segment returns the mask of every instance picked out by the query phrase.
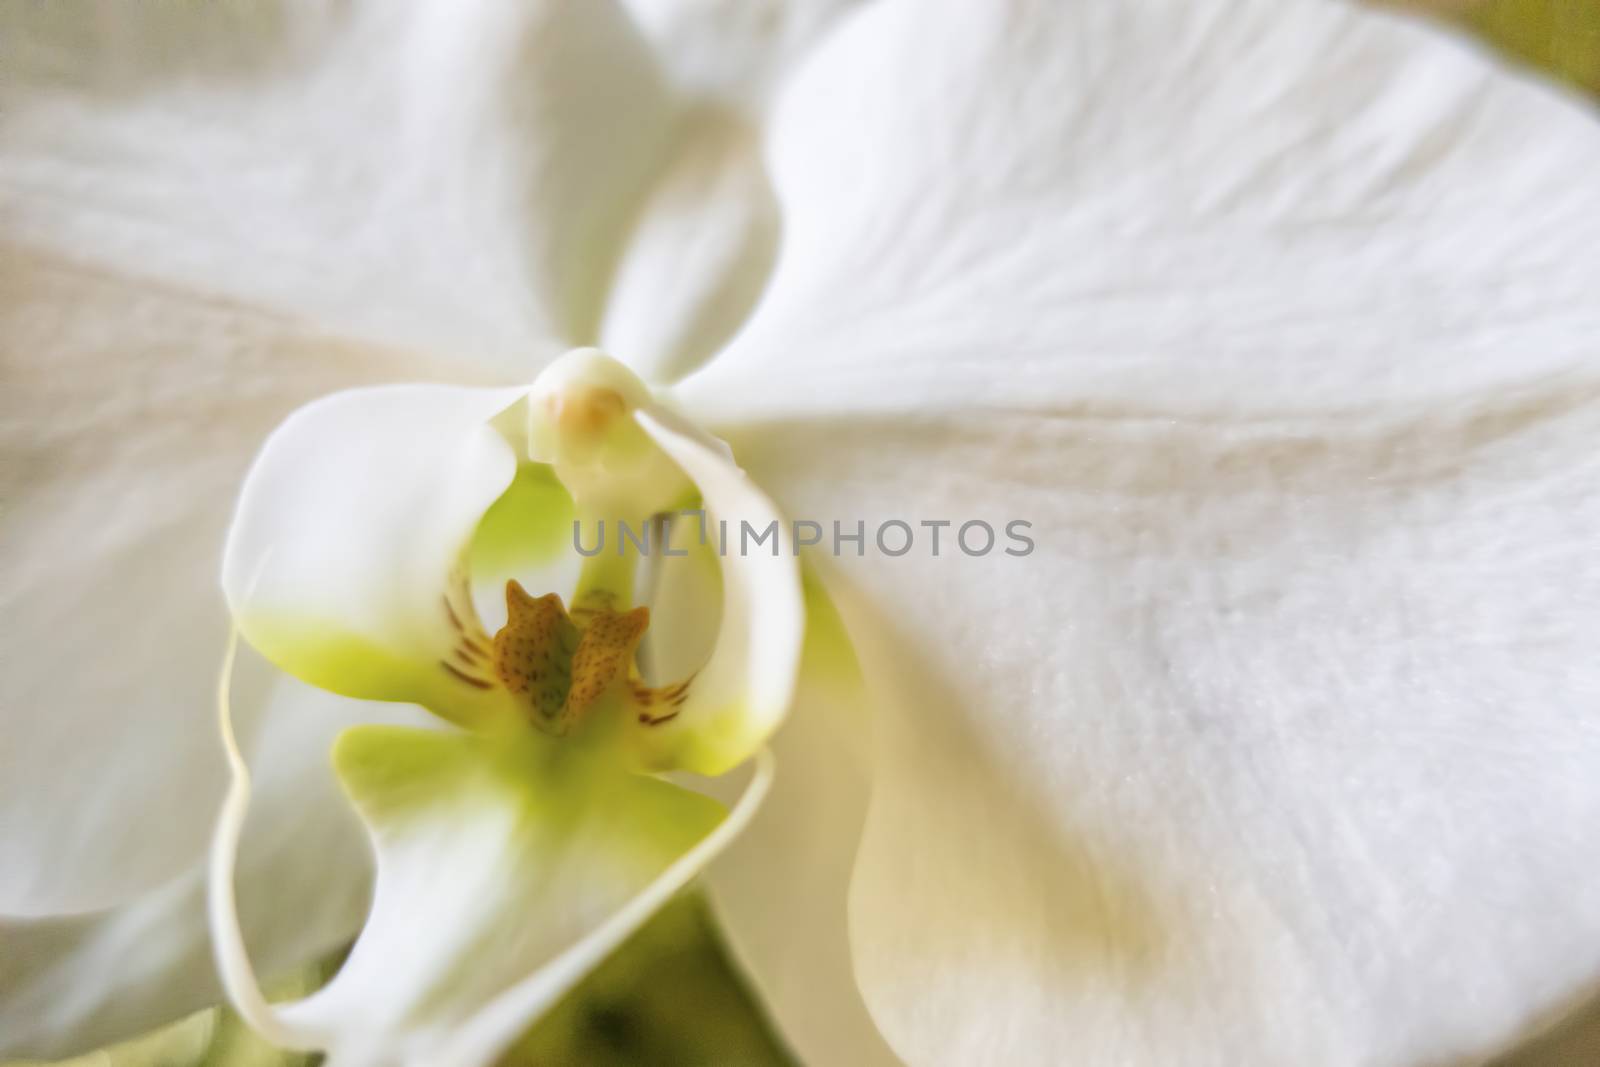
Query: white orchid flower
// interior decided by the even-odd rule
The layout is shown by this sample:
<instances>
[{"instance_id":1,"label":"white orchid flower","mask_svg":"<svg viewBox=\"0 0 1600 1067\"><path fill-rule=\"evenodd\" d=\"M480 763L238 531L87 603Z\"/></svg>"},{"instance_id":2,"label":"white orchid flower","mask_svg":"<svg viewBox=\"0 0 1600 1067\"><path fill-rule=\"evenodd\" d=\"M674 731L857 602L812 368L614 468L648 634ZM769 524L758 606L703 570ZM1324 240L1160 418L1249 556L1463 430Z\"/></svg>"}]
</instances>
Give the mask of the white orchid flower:
<instances>
[{"instance_id":1,"label":"white orchid flower","mask_svg":"<svg viewBox=\"0 0 1600 1067\"><path fill-rule=\"evenodd\" d=\"M291 407L337 391L283 421L256 460L229 536L224 585L245 640L304 682L246 662L234 687L240 741L258 782L220 947L234 999L271 1036L357 1061L483 1062L725 843L705 875L738 954L800 1057L811 1063L1428 1064L1486 1057L1600 985L1600 742L1591 636L1600 606L1600 373L1600 125L1579 105L1406 18L1321 0L957 4L881 0L836 19L774 6L744 23L674 6L551 1L384 10L110 9L91 24L56 6L8 10L0 165L6 371L6 660L0 850L0 1051L43 1055L107 1040L213 996L200 901L211 821L228 785L207 708L225 626L212 571L246 465ZM570 662L516 624L545 618L576 653L593 621L562 619L544 593L615 627L637 598L597 564L563 578L532 535L572 517L644 515L698 501L713 515L912 525L913 551L815 560L848 635L869 699L842 697L801 663L793 556L724 556L714 597L682 566L647 629L667 662L707 662L691 681L630 676L631 632L598 643L593 702L521 692L535 664ZM759 813L759 773L729 810L642 772L671 766L716 774L754 756L771 736L779 773ZM328 952L361 930L348 964L320 994L283 1008L261 1003L250 976ZM1031 521L1032 554L966 553L955 526ZM370 915L362 840L325 765L329 748L378 850ZM531 594L500 627L487 593L512 576ZM232 802L216 865L227 883L239 805ZM592 478L584 459L616 446L619 460ZM688 617L714 603L715 639Z\"/></svg>"},{"instance_id":2,"label":"white orchid flower","mask_svg":"<svg viewBox=\"0 0 1600 1067\"><path fill-rule=\"evenodd\" d=\"M271 437L247 478L224 556L223 584L241 634L275 663L305 681L349 697L421 704L464 732L373 725L345 732L335 745L334 766L373 836L378 872L372 910L349 958L329 985L296 1005L269 1007L254 975L233 901L233 870L248 797L247 772L224 721L237 779L219 834L211 872L213 927L225 984L244 1018L280 1046L329 1052L334 1063L475 1064L490 1062L688 881L749 822L769 783L768 757L727 815L707 796L656 777L667 770L720 776L758 753L789 707L801 656L804 616L797 552L780 540L780 517L713 442L699 437L618 362L583 348L550 365L529 390L409 385L344 392L301 409ZM679 609L671 644L692 640L686 611L704 615L715 645L662 684L648 684L633 663L652 613L636 603L635 572L653 517L692 505L717 542L659 546L691 569L662 607ZM570 522L590 530L565 555L587 557L574 583L541 573L538 556L563 540ZM743 540L757 531L769 549L717 556L729 523ZM500 604L474 602L485 578ZM542 578L537 597L520 584Z\"/></svg>"}]
</instances>

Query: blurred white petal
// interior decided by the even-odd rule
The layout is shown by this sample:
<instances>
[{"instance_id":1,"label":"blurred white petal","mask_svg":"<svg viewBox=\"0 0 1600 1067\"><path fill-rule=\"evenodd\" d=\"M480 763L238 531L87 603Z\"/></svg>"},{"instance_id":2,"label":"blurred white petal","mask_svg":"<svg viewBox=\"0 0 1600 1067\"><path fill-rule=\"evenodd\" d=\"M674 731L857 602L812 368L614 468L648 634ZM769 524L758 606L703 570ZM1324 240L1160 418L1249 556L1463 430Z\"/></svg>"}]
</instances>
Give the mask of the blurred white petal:
<instances>
[{"instance_id":1,"label":"blurred white petal","mask_svg":"<svg viewBox=\"0 0 1600 1067\"><path fill-rule=\"evenodd\" d=\"M546 0L522 5L475 0L394 10L387 4L273 4L248 10L216 5L127 6L85 3L9 6L0 39L8 86L7 135L0 157L1 223L16 241L51 248L130 273L307 317L340 332L439 349L463 362L529 376L542 360L594 334L612 264L638 199L670 147L676 108L643 39L607 0Z\"/></svg>"},{"instance_id":2,"label":"blurred white petal","mask_svg":"<svg viewBox=\"0 0 1600 1067\"><path fill-rule=\"evenodd\" d=\"M825 520L988 520L999 534L988 556L965 556L946 527L938 560L922 527L911 556L843 561L846 614L882 718L879 771L850 909L858 975L875 1018L896 1051L915 1063L1050 1062L1065 1048L1084 1062L1410 1064L1484 1055L1596 982L1600 897L1589 878L1600 843L1594 632L1600 601L1592 531L1600 526L1600 383L1593 371L1600 316L1600 186L1600 127L1567 99L1494 69L1462 45L1398 19L1319 3L990 5L882 3L825 43L787 91L774 135L774 176L790 237L757 319L682 392L788 514ZM1006 556L1008 520L1031 520L1032 555Z\"/></svg>"},{"instance_id":3,"label":"blurred white petal","mask_svg":"<svg viewBox=\"0 0 1600 1067\"><path fill-rule=\"evenodd\" d=\"M374 722L417 723L427 718L419 709L352 701L310 688L259 664L248 671L266 700L240 702L240 718L251 762L259 770L260 792L244 834L240 866L242 924L256 959L268 977L289 973L346 945L359 929L370 900L370 858L357 821L337 787L327 755L334 737L349 725ZM44 1057L80 1053L121 1040L223 1000L206 925L204 864L197 858L186 874L104 913L0 925L0 1055ZM208 828L215 810L204 811Z\"/></svg>"},{"instance_id":4,"label":"blurred white petal","mask_svg":"<svg viewBox=\"0 0 1600 1067\"><path fill-rule=\"evenodd\" d=\"M785 1041L805 1063L871 1065L894 1063L865 1008L854 976L847 926L847 896L870 793L873 754L869 711L855 661L838 615L814 577L805 580L806 636L792 709L771 744L779 770L770 795L748 829L706 873L706 881L722 932ZM651 671L664 678L679 677L707 657L707 636L717 633L722 595L717 553L689 538L686 557L658 559L646 658ZM710 784L716 796L731 803L737 783L730 777Z\"/></svg>"},{"instance_id":5,"label":"blurred white petal","mask_svg":"<svg viewBox=\"0 0 1600 1067\"><path fill-rule=\"evenodd\" d=\"M858 4L841 0L630 0L627 5L653 46L682 104L673 146L641 204L618 267L602 324L601 343L654 382L671 381L716 354L748 316L768 281L783 228L761 150L769 102L790 71Z\"/></svg>"},{"instance_id":6,"label":"blurred white petal","mask_svg":"<svg viewBox=\"0 0 1600 1067\"><path fill-rule=\"evenodd\" d=\"M786 74L851 11L863 6L860 0L623 0L626 6L654 46L671 77L689 96L718 100L748 112L760 111Z\"/></svg>"},{"instance_id":7,"label":"blurred white petal","mask_svg":"<svg viewBox=\"0 0 1600 1067\"><path fill-rule=\"evenodd\" d=\"M620 264L603 322L601 341L651 381L671 381L715 354L747 317L764 288L773 265L781 229L777 205L762 161L759 129L733 110L701 105L684 114L675 151L645 199Z\"/></svg>"},{"instance_id":8,"label":"blurred white petal","mask_svg":"<svg viewBox=\"0 0 1600 1067\"><path fill-rule=\"evenodd\" d=\"M1585 443L1600 431L1600 403L1521 399L1406 417L1300 421L1273 426L1062 420L983 430L953 417L916 429L807 426L737 444L747 465L796 513L963 516L1028 516L1038 548L1028 557L965 558L946 538L941 557L843 562L871 605L846 604L881 723L873 798L853 894L851 933L865 996L892 1046L912 1063L1026 1060L1068 1041L1106 1063L1433 1062L1486 1053L1593 982L1600 906L1586 879L1600 840L1592 698L1600 682L1587 645L1600 595L1588 532L1600 519L1600 463ZM1033 459L1019 459L1015 435L1027 434Z\"/></svg>"},{"instance_id":9,"label":"blurred white petal","mask_svg":"<svg viewBox=\"0 0 1600 1067\"><path fill-rule=\"evenodd\" d=\"M333 340L292 321L139 283L94 267L9 249L0 260L0 362L7 383L0 415L0 567L6 650L0 697L6 744L0 747L0 914L37 916L102 909L177 877L201 855L226 777L209 711L211 682L226 632L226 614L216 579L226 518L253 451L271 426L296 405L331 388L394 376L427 377L439 367L411 354Z\"/></svg>"},{"instance_id":10,"label":"blurred white petal","mask_svg":"<svg viewBox=\"0 0 1600 1067\"><path fill-rule=\"evenodd\" d=\"M772 745L780 770L769 798L748 829L706 873L716 912L734 952L746 969L783 1036L804 1063L878 1067L897 1063L867 1011L855 976L848 933L847 900L871 791L873 755L869 706L847 637L819 585L807 584L807 641L793 710Z\"/></svg>"}]
</instances>

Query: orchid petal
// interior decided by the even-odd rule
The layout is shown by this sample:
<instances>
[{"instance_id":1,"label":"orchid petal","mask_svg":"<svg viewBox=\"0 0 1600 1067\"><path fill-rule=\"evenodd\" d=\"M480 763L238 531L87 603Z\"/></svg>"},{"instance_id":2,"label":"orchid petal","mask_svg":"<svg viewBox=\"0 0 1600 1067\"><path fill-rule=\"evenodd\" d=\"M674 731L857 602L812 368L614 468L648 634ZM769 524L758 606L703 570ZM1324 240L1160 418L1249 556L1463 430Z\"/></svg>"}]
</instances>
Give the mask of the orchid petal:
<instances>
[{"instance_id":1,"label":"orchid petal","mask_svg":"<svg viewBox=\"0 0 1600 1067\"><path fill-rule=\"evenodd\" d=\"M672 717L634 732L633 738L645 766L719 775L746 760L764 745L789 711L803 648L805 613L798 561L782 515L763 492L726 456L725 445L699 432L664 407L638 411L634 417L649 436L689 477L700 492L707 532L725 522L740 542L719 551L721 598L715 641L703 665L691 678L684 701L673 708ZM741 535L746 526L757 531L772 530L770 553L759 547L746 549Z\"/></svg>"},{"instance_id":2,"label":"orchid petal","mask_svg":"<svg viewBox=\"0 0 1600 1067\"><path fill-rule=\"evenodd\" d=\"M6 382L0 416L0 569L0 608L6 620L5 668L0 677L0 914L35 917L98 911L170 882L199 861L227 777L202 710L227 624L215 564L236 489L260 440L290 409L321 392L398 375L423 378L440 373L437 365L412 353L355 345L258 312L147 285L76 263L8 247L0 260L0 371Z\"/></svg>"},{"instance_id":3,"label":"orchid petal","mask_svg":"<svg viewBox=\"0 0 1600 1067\"><path fill-rule=\"evenodd\" d=\"M1600 844L1589 697L1599 683L1586 644L1600 585L1585 532L1600 520L1600 466L1585 443L1600 431L1600 405L1547 398L1503 409L1486 402L1456 415L1235 426L1065 421L987 433L954 419L914 431L806 427L740 449L748 467L799 513L1030 517L1036 548L1030 556L969 558L947 541L941 555L842 563L862 595L840 598L881 722L874 790L850 904L856 967L869 1007L893 1048L911 1063L1021 1058L1070 1038L1088 1059L1130 1063L1211 1062L1418 1063L1485 1056L1592 986L1600 907L1580 887ZM942 457L938 474L917 465L930 453Z\"/></svg>"},{"instance_id":4,"label":"orchid petal","mask_svg":"<svg viewBox=\"0 0 1600 1067\"><path fill-rule=\"evenodd\" d=\"M714 354L743 322L763 290L775 259L781 227L776 202L760 156L761 142L750 120L729 109L701 105L685 115L677 147L646 198L619 265L603 321L601 339L607 349L626 355L628 364L651 381L666 382L681 376Z\"/></svg>"},{"instance_id":5,"label":"orchid petal","mask_svg":"<svg viewBox=\"0 0 1600 1067\"><path fill-rule=\"evenodd\" d=\"M1018 2L970 7L890 2L849 21L797 70L772 119L768 156L785 224L784 252L758 314L695 384L696 412L734 420L977 408L1049 414L1271 417L1459 395L1560 373L1590 358L1600 310L1593 298L1600 226L1592 185L1572 178L1595 170L1600 150L1592 113L1549 87L1492 65L1471 45L1402 15L1320 0L1167 2L1125 11L1105 0L1034 12Z\"/></svg>"},{"instance_id":6,"label":"orchid petal","mask_svg":"<svg viewBox=\"0 0 1600 1067\"><path fill-rule=\"evenodd\" d=\"M807 637L793 709L773 743L774 758L785 768L750 827L707 872L706 879L721 927L786 1039L803 1062L871 1067L898 1064L868 1013L856 979L849 941L848 894L871 792L874 757L866 693L844 628L819 582L806 581Z\"/></svg>"},{"instance_id":7,"label":"orchid petal","mask_svg":"<svg viewBox=\"0 0 1600 1067\"><path fill-rule=\"evenodd\" d=\"M624 0L629 11L656 50L674 82L692 97L715 100L753 113L761 110L789 70L851 9L859 6L859 0Z\"/></svg>"},{"instance_id":8,"label":"orchid petal","mask_svg":"<svg viewBox=\"0 0 1600 1067\"><path fill-rule=\"evenodd\" d=\"M1600 897L1586 891L1600 839L1593 633L1600 596L1591 532L1600 526L1600 385L1593 373L1600 210L1595 186L1573 176L1600 171L1600 129L1559 94L1495 69L1464 45L1395 16L1312 2L1040 6L1020 33L1021 6L888 3L855 19L813 56L784 97L771 149L789 236L769 293L731 349L679 389L685 408L719 433L789 515L917 526L918 548L902 559L842 560L839 600L881 715L881 759L851 902L854 959L869 1007L895 1052L916 1063L1033 1062L1067 1047L1083 1062L1409 1065L1485 1056L1600 982ZM990 522L999 543L970 557L954 540L964 520ZM953 521L935 558L922 521ZM1031 521L1032 550L1005 534L1009 520Z\"/></svg>"},{"instance_id":9,"label":"orchid petal","mask_svg":"<svg viewBox=\"0 0 1600 1067\"><path fill-rule=\"evenodd\" d=\"M577 342L592 339L610 272L636 203L671 147L678 108L643 39L608 0L556 0L510 5L489 1L392 9L387 5L271 4L245 12L203 4L112 8L82 3L8 6L0 40L0 64L7 72L7 134L0 175L7 192L0 223L13 238L119 271L300 315L346 334L452 352L470 373L519 374Z\"/></svg>"},{"instance_id":10,"label":"orchid petal","mask_svg":"<svg viewBox=\"0 0 1600 1067\"><path fill-rule=\"evenodd\" d=\"M735 0L731 3L633 0L628 5L685 103L672 149L641 205L619 265L603 320L600 342L653 382L673 381L713 355L745 320L769 279L782 224L762 156L760 136L769 99L784 77L852 5L848 0Z\"/></svg>"},{"instance_id":11,"label":"orchid petal","mask_svg":"<svg viewBox=\"0 0 1600 1067\"><path fill-rule=\"evenodd\" d=\"M854 976L847 931L847 893L870 792L872 755L865 695L846 634L821 585L808 575L804 583L806 635L792 708L771 744L783 771L750 827L706 873L705 880L720 928L787 1043L804 1063L895 1064L864 1006ZM652 621L644 657L654 677L682 677L704 662L720 628L722 581L717 548L689 540L686 556L658 558L651 588ZM734 784L712 783L715 796Z\"/></svg>"},{"instance_id":12,"label":"orchid petal","mask_svg":"<svg viewBox=\"0 0 1600 1067\"><path fill-rule=\"evenodd\" d=\"M291 973L346 946L360 928L370 898L371 866L358 822L341 795L326 754L334 736L351 725L380 722L409 725L428 719L420 709L390 704L363 704L314 689L254 662L237 688L264 693L264 700L242 700L238 717L251 764L260 771L259 799L243 832L239 870L241 923L255 959L270 978ZM191 868L170 882L102 913L0 925L0 1057L80 1054L141 1033L223 1000L207 929L205 863L198 858Z\"/></svg>"},{"instance_id":13,"label":"orchid petal","mask_svg":"<svg viewBox=\"0 0 1600 1067\"><path fill-rule=\"evenodd\" d=\"M522 390L467 389L438 386L392 386L334 394L299 410L270 437L245 482L224 555L223 584L237 624L250 643L280 667L313 684L350 697L416 702L445 717L482 729L516 724L519 713L492 677L486 636L473 613L466 564L472 537L485 515L515 480L517 461L511 446L489 423L521 399Z\"/></svg>"}]
</instances>

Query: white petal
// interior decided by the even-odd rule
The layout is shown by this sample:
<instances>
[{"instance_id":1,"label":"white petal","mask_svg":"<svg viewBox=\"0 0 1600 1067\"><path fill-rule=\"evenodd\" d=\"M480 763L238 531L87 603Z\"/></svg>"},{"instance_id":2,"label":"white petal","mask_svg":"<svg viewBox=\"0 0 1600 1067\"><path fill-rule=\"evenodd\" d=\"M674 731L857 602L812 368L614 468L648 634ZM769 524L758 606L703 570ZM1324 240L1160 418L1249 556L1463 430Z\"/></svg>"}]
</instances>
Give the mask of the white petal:
<instances>
[{"instance_id":1,"label":"white petal","mask_svg":"<svg viewBox=\"0 0 1600 1067\"><path fill-rule=\"evenodd\" d=\"M648 194L623 256L605 314L601 337L606 348L619 354L647 380L673 381L716 352L743 322L763 290L774 262L781 228L776 202L760 156L760 138L749 120L731 111L699 106L684 115L675 153Z\"/></svg>"},{"instance_id":2,"label":"white petal","mask_svg":"<svg viewBox=\"0 0 1600 1067\"><path fill-rule=\"evenodd\" d=\"M774 757L783 769L766 803L741 838L707 871L707 880L723 931L785 1039L804 1063L875 1067L897 1063L865 1008L854 972L848 935L847 898L871 790L873 750L866 696L845 634L820 588L807 583L807 642L793 710L773 742Z\"/></svg>"},{"instance_id":3,"label":"white petal","mask_svg":"<svg viewBox=\"0 0 1600 1067\"><path fill-rule=\"evenodd\" d=\"M770 276L782 227L760 147L767 102L784 75L851 5L847 0L736 0L732 3L674 0L630 0L630 9L655 48L684 104L672 151L643 200L620 262L604 317L600 342L651 381L669 381L681 376L718 351L749 314Z\"/></svg>"},{"instance_id":4,"label":"white petal","mask_svg":"<svg viewBox=\"0 0 1600 1067\"><path fill-rule=\"evenodd\" d=\"M805 1063L867 1065L895 1063L865 1008L854 976L847 931L846 899L869 796L872 753L865 694L842 625L818 583L808 578L805 584L806 639L792 708L771 744L782 773L749 828L705 874L720 929L785 1041ZM679 677L703 660L718 631L721 581L716 551L692 547L684 559L660 559L647 643L649 668L666 678ZM736 784L726 779L712 783L719 797Z\"/></svg>"},{"instance_id":5,"label":"white petal","mask_svg":"<svg viewBox=\"0 0 1600 1067\"><path fill-rule=\"evenodd\" d=\"M990 556L966 557L947 531L936 559L923 529L915 556L841 560L862 596L844 605L882 720L875 788L850 910L857 968L870 1007L894 1049L912 1063L1033 1062L1069 1040L1087 1062L1223 1064L1249 1062L1416 1064L1485 1054L1595 981L1600 899L1583 889L1600 844L1593 695L1600 682L1588 645L1600 603L1590 532L1600 520L1600 462L1587 444L1600 430L1600 405L1591 394L1492 398L1460 411L1258 424L1016 419L988 428L952 418L913 428L808 427L734 443L746 465L794 513L949 519L986 518L1000 533ZM1006 556L1005 521L1030 519L1033 554Z\"/></svg>"},{"instance_id":6,"label":"white petal","mask_svg":"<svg viewBox=\"0 0 1600 1067\"><path fill-rule=\"evenodd\" d=\"M747 823L765 792L769 760L729 815L706 796L620 770L608 755L598 764L561 742L528 731L519 743L425 730L366 727L346 733L335 750L340 775L372 833L379 873L372 911L351 956L328 987L304 1001L272 1008L263 1001L238 930L231 882L233 857L249 788L243 763L234 752L235 787L219 827L211 872L212 929L229 995L246 1019L272 1041L290 1047L327 1049L333 1064L392 1064L471 1067L488 1062L697 873Z\"/></svg>"},{"instance_id":7,"label":"white petal","mask_svg":"<svg viewBox=\"0 0 1600 1067\"><path fill-rule=\"evenodd\" d=\"M102 909L177 877L200 857L226 777L208 712L210 684L227 626L215 575L227 514L251 455L272 426L299 403L330 389L392 376L427 377L438 367L413 355L332 340L276 317L145 285L89 267L12 249L0 253L0 364L6 384L0 408L0 611L6 620L6 664L0 687L0 914L35 916Z\"/></svg>"},{"instance_id":8,"label":"white petal","mask_svg":"<svg viewBox=\"0 0 1600 1067\"><path fill-rule=\"evenodd\" d=\"M788 70L852 8L860 6L858 0L625 0L626 6L656 48L675 82L691 95L714 99L746 111L759 111Z\"/></svg>"},{"instance_id":9,"label":"white petal","mask_svg":"<svg viewBox=\"0 0 1600 1067\"><path fill-rule=\"evenodd\" d=\"M470 610L465 562L468 545L483 516L512 483L518 465L512 447L489 422L521 399L523 390L412 386L389 386L334 394L302 408L272 434L245 481L224 554L223 585L237 624L251 644L279 666L314 685L356 698L415 702L453 720L481 727L516 720L517 713L488 670L487 646ZM456 660L458 648L472 658Z\"/></svg>"},{"instance_id":10,"label":"white petal","mask_svg":"<svg viewBox=\"0 0 1600 1067\"><path fill-rule=\"evenodd\" d=\"M1136 6L1093 0L1039 11L1023 4L881 3L846 23L796 72L775 118L769 154L786 230L782 258L757 317L705 373L701 393L726 392L730 415L984 407L1054 412L1267 416L1468 392L1557 372L1590 358L1600 324L1597 185L1574 178L1600 170L1600 138L1590 111L1488 64L1466 44L1397 16L1319 0L1175 1Z\"/></svg>"},{"instance_id":11,"label":"white petal","mask_svg":"<svg viewBox=\"0 0 1600 1067\"><path fill-rule=\"evenodd\" d=\"M243 929L265 974L289 974L347 944L359 929L369 901L371 864L358 824L343 802L326 757L334 735L354 723L417 722L427 717L420 709L359 703L323 693L281 675L262 664L249 673L275 675L264 707L241 707L240 717L251 764L259 769L261 792L243 836L239 876ZM167 1023L223 999L206 926L204 862L199 857L185 874L110 911L77 917L0 925L0 1056L58 1056L89 1051Z\"/></svg>"},{"instance_id":12,"label":"white petal","mask_svg":"<svg viewBox=\"0 0 1600 1067\"><path fill-rule=\"evenodd\" d=\"M111 8L78 3L7 6L0 59L7 72L7 137L0 155L1 225L16 239L138 274L310 317L345 332L442 350L514 373L594 334L609 273L636 201L669 149L676 112L644 41L613 4L599 0L546 0L522 5L477 0L395 11L387 5L274 4L244 12L198 4Z\"/></svg>"},{"instance_id":13,"label":"white petal","mask_svg":"<svg viewBox=\"0 0 1600 1067\"><path fill-rule=\"evenodd\" d=\"M1600 839L1597 625L1600 384L1594 377L1600 193L1573 176L1600 170L1600 130L1566 100L1492 69L1461 46L1392 17L1309 3L945 7L883 3L830 40L791 89L773 149L789 237L769 298L731 350L681 390L692 411L740 415L717 429L788 515L845 522L889 520L988 520L999 536L988 556L966 557L947 528L936 560L925 527L911 556L857 561L846 544L846 614L884 717L880 767L850 911L857 967L870 1008L895 1051L914 1063L1114 1062L1416 1065L1484 1056L1600 980L1600 897L1589 888ZM1032 554L1005 556L1010 519L1031 520Z\"/></svg>"},{"instance_id":14,"label":"white petal","mask_svg":"<svg viewBox=\"0 0 1600 1067\"><path fill-rule=\"evenodd\" d=\"M797 553L784 518L768 498L726 455L726 445L699 432L666 408L636 411L638 424L693 481L701 496L706 540L717 542L721 582L721 605L715 642L689 687L687 699L670 719L635 733L646 766L720 775L755 754L778 727L791 705L803 647L805 615ZM770 551L752 542L746 551L745 530L770 531ZM723 551L722 524L731 532Z\"/></svg>"}]
</instances>

